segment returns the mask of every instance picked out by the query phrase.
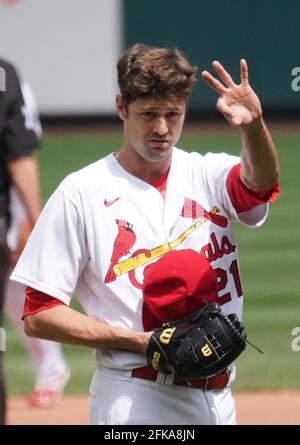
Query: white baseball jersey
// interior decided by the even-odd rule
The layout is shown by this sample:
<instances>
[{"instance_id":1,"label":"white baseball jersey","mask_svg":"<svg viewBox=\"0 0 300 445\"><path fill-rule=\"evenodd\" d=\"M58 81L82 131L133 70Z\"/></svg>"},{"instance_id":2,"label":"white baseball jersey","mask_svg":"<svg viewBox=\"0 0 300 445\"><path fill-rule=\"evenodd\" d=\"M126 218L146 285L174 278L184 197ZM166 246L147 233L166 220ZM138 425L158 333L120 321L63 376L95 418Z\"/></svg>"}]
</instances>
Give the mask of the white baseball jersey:
<instances>
[{"instance_id":1,"label":"white baseball jersey","mask_svg":"<svg viewBox=\"0 0 300 445\"><path fill-rule=\"evenodd\" d=\"M142 314L143 298L141 288L144 267L171 248L182 249L191 248L206 255L211 265L217 271L219 286L218 301L226 313L234 312L241 318L243 300L237 258L237 248L229 222L236 219L246 225L254 227L263 224L267 214L267 203L237 216L226 187L227 174L232 167L240 162L240 158L222 154L206 154L190 153L174 148L172 161L167 181L165 201L155 187L131 175L123 169L112 154L68 176L49 199L20 259L12 275L12 279L26 284L58 299L68 305L73 295L77 296L86 313L94 319L105 321L114 326L143 331ZM130 369L147 365L145 356L125 351L104 351L96 350L98 364L104 367Z\"/></svg>"}]
</instances>

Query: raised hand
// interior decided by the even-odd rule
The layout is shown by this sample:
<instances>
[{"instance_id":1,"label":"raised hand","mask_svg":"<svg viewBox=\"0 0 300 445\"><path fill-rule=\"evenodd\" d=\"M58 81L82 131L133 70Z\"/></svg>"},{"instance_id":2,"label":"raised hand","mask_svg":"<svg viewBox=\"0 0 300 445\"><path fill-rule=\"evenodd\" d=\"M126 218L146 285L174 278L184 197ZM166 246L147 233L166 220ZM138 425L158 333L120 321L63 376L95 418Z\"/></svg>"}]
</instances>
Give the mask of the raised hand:
<instances>
[{"instance_id":1,"label":"raised hand","mask_svg":"<svg viewBox=\"0 0 300 445\"><path fill-rule=\"evenodd\" d=\"M214 61L212 65L214 69L219 76L222 82L221 82L207 71L202 71L202 77L213 90L217 92L220 96L217 102L217 108L224 116L228 120L230 124L236 127L246 127L252 124L254 121L262 116L262 111L260 102L257 96L251 87L248 80L248 69L246 60L242 59L240 62L240 72L241 82L239 85L235 84L230 75L218 61Z\"/></svg>"}]
</instances>

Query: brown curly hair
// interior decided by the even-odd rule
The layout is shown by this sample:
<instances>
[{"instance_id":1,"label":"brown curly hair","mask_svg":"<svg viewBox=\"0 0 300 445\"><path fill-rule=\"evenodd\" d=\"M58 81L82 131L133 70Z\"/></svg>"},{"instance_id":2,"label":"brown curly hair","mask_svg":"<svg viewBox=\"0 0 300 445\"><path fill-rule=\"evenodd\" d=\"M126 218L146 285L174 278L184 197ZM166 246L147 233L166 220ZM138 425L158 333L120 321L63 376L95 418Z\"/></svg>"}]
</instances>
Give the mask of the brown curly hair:
<instances>
[{"instance_id":1,"label":"brown curly hair","mask_svg":"<svg viewBox=\"0 0 300 445\"><path fill-rule=\"evenodd\" d=\"M177 49L161 48L152 47L138 43L130 48L119 58L117 66L118 78L118 82L124 105L127 108L129 104L139 98L150 97L158 99L164 99L185 98L187 100L196 81L196 67L192 66L182 52Z\"/></svg>"}]
</instances>

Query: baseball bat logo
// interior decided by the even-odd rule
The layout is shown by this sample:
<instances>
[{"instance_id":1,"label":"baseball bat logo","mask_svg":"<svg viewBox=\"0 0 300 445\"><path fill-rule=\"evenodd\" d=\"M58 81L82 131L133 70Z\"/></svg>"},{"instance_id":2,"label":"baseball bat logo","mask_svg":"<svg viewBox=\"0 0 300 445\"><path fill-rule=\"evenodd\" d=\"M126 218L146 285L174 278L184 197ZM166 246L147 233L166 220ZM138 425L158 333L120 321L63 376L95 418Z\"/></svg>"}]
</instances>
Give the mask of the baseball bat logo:
<instances>
[{"instance_id":1,"label":"baseball bat logo","mask_svg":"<svg viewBox=\"0 0 300 445\"><path fill-rule=\"evenodd\" d=\"M213 219L213 218L218 217L217 213L219 213L219 208L215 206L210 212L205 212L205 215L202 217L191 226L176 239L170 242L152 249L147 253L141 253L130 257L120 262L115 262L112 266L113 271L116 276L120 276L148 263L170 251L176 249L187 238L196 230L206 222ZM218 218L222 218L222 223L223 227L228 224L227 219L221 216Z\"/></svg>"}]
</instances>

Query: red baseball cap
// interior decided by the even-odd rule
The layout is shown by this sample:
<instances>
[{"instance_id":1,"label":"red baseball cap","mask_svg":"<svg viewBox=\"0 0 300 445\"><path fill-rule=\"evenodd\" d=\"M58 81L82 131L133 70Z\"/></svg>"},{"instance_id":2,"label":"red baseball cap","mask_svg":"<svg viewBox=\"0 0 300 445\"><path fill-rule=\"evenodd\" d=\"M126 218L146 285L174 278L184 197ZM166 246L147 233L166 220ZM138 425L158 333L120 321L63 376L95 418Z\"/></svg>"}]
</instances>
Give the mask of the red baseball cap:
<instances>
[{"instance_id":1,"label":"red baseball cap","mask_svg":"<svg viewBox=\"0 0 300 445\"><path fill-rule=\"evenodd\" d=\"M165 322L180 319L202 308L205 304L217 301L217 276L206 257L191 249L186 249L182 250L172 250L160 257L159 260L151 264L144 269L144 280L142 288L143 296L142 320L145 331L153 330L154 328L158 328Z\"/></svg>"}]
</instances>

